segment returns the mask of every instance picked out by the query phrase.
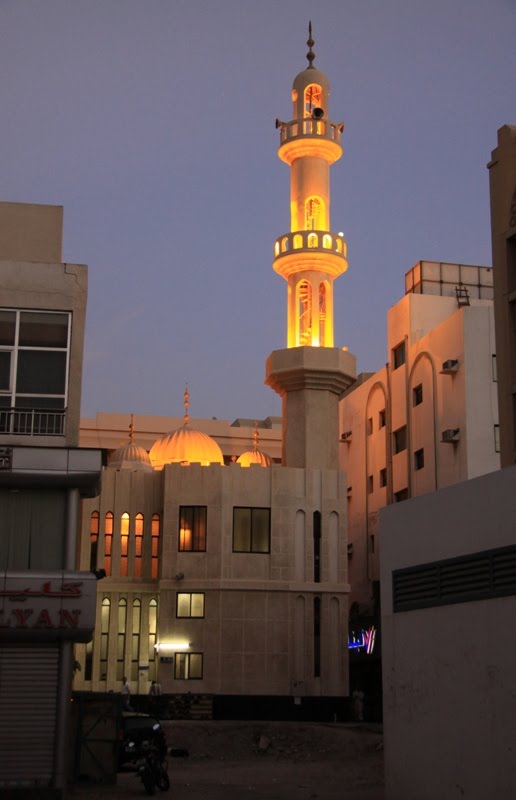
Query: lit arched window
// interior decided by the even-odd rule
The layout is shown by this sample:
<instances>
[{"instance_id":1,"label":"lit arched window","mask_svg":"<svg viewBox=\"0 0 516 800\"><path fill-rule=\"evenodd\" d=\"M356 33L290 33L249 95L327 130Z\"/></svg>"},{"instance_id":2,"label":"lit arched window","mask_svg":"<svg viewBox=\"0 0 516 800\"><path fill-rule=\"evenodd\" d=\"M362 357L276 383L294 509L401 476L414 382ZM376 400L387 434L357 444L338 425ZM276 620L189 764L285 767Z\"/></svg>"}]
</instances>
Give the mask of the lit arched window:
<instances>
[{"instance_id":1,"label":"lit arched window","mask_svg":"<svg viewBox=\"0 0 516 800\"><path fill-rule=\"evenodd\" d=\"M128 513L124 512L121 516L120 537L120 576L125 578L128 574L128 558L129 536L129 532L130 518Z\"/></svg>"},{"instance_id":2,"label":"lit arched window","mask_svg":"<svg viewBox=\"0 0 516 800\"><path fill-rule=\"evenodd\" d=\"M152 517L151 528L151 579L158 580L159 556L159 548L160 526L160 518L158 514L154 514Z\"/></svg>"},{"instance_id":3,"label":"lit arched window","mask_svg":"<svg viewBox=\"0 0 516 800\"><path fill-rule=\"evenodd\" d=\"M105 516L104 531L104 568L107 576L111 576L112 554L113 523L114 518L112 512L107 512Z\"/></svg>"},{"instance_id":4,"label":"lit arched window","mask_svg":"<svg viewBox=\"0 0 516 800\"><path fill-rule=\"evenodd\" d=\"M135 549L134 572L134 577L141 577L142 573L142 559L143 543L144 519L142 513L137 513L135 519Z\"/></svg>"},{"instance_id":5,"label":"lit arched window","mask_svg":"<svg viewBox=\"0 0 516 800\"><path fill-rule=\"evenodd\" d=\"M150 600L149 607L149 629L148 652L149 665L153 665L155 667L156 652L155 647L157 640L157 600L153 598Z\"/></svg>"},{"instance_id":6,"label":"lit arched window","mask_svg":"<svg viewBox=\"0 0 516 800\"><path fill-rule=\"evenodd\" d=\"M276 242L274 248L275 257L276 256L278 256L280 251L280 249L279 242Z\"/></svg>"},{"instance_id":7,"label":"lit arched window","mask_svg":"<svg viewBox=\"0 0 516 800\"><path fill-rule=\"evenodd\" d=\"M117 664L116 677L118 681L122 680L125 674L124 662L125 662L126 633L127 619L127 601L123 598L119 600L118 609L118 622L117 645Z\"/></svg>"},{"instance_id":8,"label":"lit arched window","mask_svg":"<svg viewBox=\"0 0 516 800\"><path fill-rule=\"evenodd\" d=\"M323 347L325 346L326 330L326 285L322 282L319 287L319 345Z\"/></svg>"},{"instance_id":9,"label":"lit arched window","mask_svg":"<svg viewBox=\"0 0 516 800\"><path fill-rule=\"evenodd\" d=\"M313 196L308 198L305 202L305 230L321 230L324 226L324 204L320 197Z\"/></svg>"},{"instance_id":10,"label":"lit arched window","mask_svg":"<svg viewBox=\"0 0 516 800\"><path fill-rule=\"evenodd\" d=\"M317 234L311 232L308 236L308 248L317 248L318 246L318 238Z\"/></svg>"},{"instance_id":11,"label":"lit arched window","mask_svg":"<svg viewBox=\"0 0 516 800\"><path fill-rule=\"evenodd\" d=\"M341 238L340 237L336 239L336 248L337 252L342 253L343 249L343 243Z\"/></svg>"},{"instance_id":12,"label":"lit arched window","mask_svg":"<svg viewBox=\"0 0 516 800\"><path fill-rule=\"evenodd\" d=\"M110 602L109 598L104 598L102 602L101 613L101 631L100 654L100 679L106 681L107 677L108 649L109 639L110 609Z\"/></svg>"},{"instance_id":13,"label":"lit arched window","mask_svg":"<svg viewBox=\"0 0 516 800\"><path fill-rule=\"evenodd\" d=\"M282 240L281 247L282 252L288 251L289 247L289 243L288 238L286 235Z\"/></svg>"},{"instance_id":14,"label":"lit arched window","mask_svg":"<svg viewBox=\"0 0 516 800\"><path fill-rule=\"evenodd\" d=\"M293 236L293 248L296 249L301 249L303 246L303 239L300 233Z\"/></svg>"},{"instance_id":15,"label":"lit arched window","mask_svg":"<svg viewBox=\"0 0 516 800\"><path fill-rule=\"evenodd\" d=\"M90 571L97 569L97 564L98 542L100 526L100 516L98 511L93 511L90 518Z\"/></svg>"},{"instance_id":16,"label":"lit arched window","mask_svg":"<svg viewBox=\"0 0 516 800\"><path fill-rule=\"evenodd\" d=\"M332 238L330 234L325 234L323 237L323 248L327 249L331 249L332 247Z\"/></svg>"},{"instance_id":17,"label":"lit arched window","mask_svg":"<svg viewBox=\"0 0 516 800\"><path fill-rule=\"evenodd\" d=\"M299 346L307 345L311 345L312 329L312 291L311 286L307 281L303 281L299 284L298 291L298 303L299 325Z\"/></svg>"},{"instance_id":18,"label":"lit arched window","mask_svg":"<svg viewBox=\"0 0 516 800\"><path fill-rule=\"evenodd\" d=\"M316 84L311 84L305 88L304 105L304 113L306 117L311 117L314 108L322 108L323 98L322 87Z\"/></svg>"},{"instance_id":19,"label":"lit arched window","mask_svg":"<svg viewBox=\"0 0 516 800\"><path fill-rule=\"evenodd\" d=\"M140 638L141 616L141 602L138 598L133 601L132 614L132 625L131 648L131 680L137 680L138 676L138 672L140 651Z\"/></svg>"}]
</instances>

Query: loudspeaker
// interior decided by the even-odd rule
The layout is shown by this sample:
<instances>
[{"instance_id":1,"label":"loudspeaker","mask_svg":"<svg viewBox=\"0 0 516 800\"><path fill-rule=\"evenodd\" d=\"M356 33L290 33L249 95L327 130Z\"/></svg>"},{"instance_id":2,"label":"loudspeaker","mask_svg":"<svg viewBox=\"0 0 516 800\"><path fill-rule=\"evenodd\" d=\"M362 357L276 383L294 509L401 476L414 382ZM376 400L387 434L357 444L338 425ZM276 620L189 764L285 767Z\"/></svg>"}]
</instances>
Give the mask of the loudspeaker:
<instances>
[{"instance_id":1,"label":"loudspeaker","mask_svg":"<svg viewBox=\"0 0 516 800\"><path fill-rule=\"evenodd\" d=\"M324 111L323 109L319 107L315 107L312 111L312 118L318 120L322 119L324 115Z\"/></svg>"}]
</instances>

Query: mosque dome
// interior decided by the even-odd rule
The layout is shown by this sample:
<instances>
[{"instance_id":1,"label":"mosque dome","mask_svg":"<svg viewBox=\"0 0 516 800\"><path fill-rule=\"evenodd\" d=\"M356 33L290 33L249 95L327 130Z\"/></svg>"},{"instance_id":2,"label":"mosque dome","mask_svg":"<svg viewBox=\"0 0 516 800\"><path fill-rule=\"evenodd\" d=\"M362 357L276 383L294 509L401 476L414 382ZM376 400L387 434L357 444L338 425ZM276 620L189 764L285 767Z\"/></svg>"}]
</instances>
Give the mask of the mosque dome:
<instances>
[{"instance_id":1,"label":"mosque dome","mask_svg":"<svg viewBox=\"0 0 516 800\"><path fill-rule=\"evenodd\" d=\"M131 413L131 420L129 428L130 433L130 437L129 441L114 451L109 458L108 467L121 470L152 471L152 465L147 451L142 447L133 443L134 429L133 415Z\"/></svg>"},{"instance_id":2,"label":"mosque dome","mask_svg":"<svg viewBox=\"0 0 516 800\"><path fill-rule=\"evenodd\" d=\"M246 451L239 456L236 462L243 467L248 467L254 464L257 464L263 467L267 467L271 466L273 462L270 456L258 449L258 430L256 425L253 436L254 444L253 449Z\"/></svg>"},{"instance_id":3,"label":"mosque dome","mask_svg":"<svg viewBox=\"0 0 516 800\"><path fill-rule=\"evenodd\" d=\"M224 464L223 454L219 446L213 438L206 434L190 427L188 414L189 396L187 389L184 394L185 411L184 424L181 428L164 436L156 441L152 447L149 454L150 461L154 469L162 469L166 464L179 463L186 465L193 463L200 463L203 467L212 464Z\"/></svg>"}]
</instances>

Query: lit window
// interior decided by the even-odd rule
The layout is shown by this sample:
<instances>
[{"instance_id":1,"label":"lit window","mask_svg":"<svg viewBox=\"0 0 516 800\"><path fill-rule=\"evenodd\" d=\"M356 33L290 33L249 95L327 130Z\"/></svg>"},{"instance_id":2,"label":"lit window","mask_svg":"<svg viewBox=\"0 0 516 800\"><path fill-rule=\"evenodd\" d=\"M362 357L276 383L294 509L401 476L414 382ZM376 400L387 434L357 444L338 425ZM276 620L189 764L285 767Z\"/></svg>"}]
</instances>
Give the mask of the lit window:
<instances>
[{"instance_id":1,"label":"lit window","mask_svg":"<svg viewBox=\"0 0 516 800\"><path fill-rule=\"evenodd\" d=\"M159 551L160 529L160 519L159 515L155 514L152 516L151 527L151 577L154 581L158 579L159 561Z\"/></svg>"},{"instance_id":2,"label":"lit window","mask_svg":"<svg viewBox=\"0 0 516 800\"><path fill-rule=\"evenodd\" d=\"M127 577L128 573L128 556L129 534L129 530L130 518L128 513L124 512L121 516L120 541L120 576Z\"/></svg>"},{"instance_id":3,"label":"lit window","mask_svg":"<svg viewBox=\"0 0 516 800\"><path fill-rule=\"evenodd\" d=\"M422 383L413 388L412 393L413 406L419 406L423 401L423 388Z\"/></svg>"},{"instance_id":4,"label":"lit window","mask_svg":"<svg viewBox=\"0 0 516 800\"><path fill-rule=\"evenodd\" d=\"M392 350L392 355L393 369L396 370L405 363L406 359L406 352L405 343L404 341L401 343Z\"/></svg>"},{"instance_id":5,"label":"lit window","mask_svg":"<svg viewBox=\"0 0 516 800\"><path fill-rule=\"evenodd\" d=\"M142 513L138 513L135 517L135 549L134 572L134 577L142 577L142 560L143 542L144 520Z\"/></svg>"},{"instance_id":6,"label":"lit window","mask_svg":"<svg viewBox=\"0 0 516 800\"><path fill-rule=\"evenodd\" d=\"M180 506L180 513L179 538L179 551L194 552L201 552L206 550L207 506Z\"/></svg>"},{"instance_id":7,"label":"lit window","mask_svg":"<svg viewBox=\"0 0 516 800\"><path fill-rule=\"evenodd\" d=\"M393 433L394 455L403 451L407 448L407 431L406 426L402 426Z\"/></svg>"},{"instance_id":8,"label":"lit window","mask_svg":"<svg viewBox=\"0 0 516 800\"><path fill-rule=\"evenodd\" d=\"M156 655L155 647L157 640L157 599L151 598L149 605L149 627L148 650L148 654L149 664L152 664L155 669Z\"/></svg>"},{"instance_id":9,"label":"lit window","mask_svg":"<svg viewBox=\"0 0 516 800\"><path fill-rule=\"evenodd\" d=\"M104 598L102 602L101 613L101 630L100 653L100 674L101 680L107 680L107 664L109 637L110 615L110 602L109 598Z\"/></svg>"},{"instance_id":10,"label":"lit window","mask_svg":"<svg viewBox=\"0 0 516 800\"><path fill-rule=\"evenodd\" d=\"M422 448L414 452L414 467L415 471L421 470L424 466L424 449Z\"/></svg>"},{"instance_id":11,"label":"lit window","mask_svg":"<svg viewBox=\"0 0 516 800\"><path fill-rule=\"evenodd\" d=\"M90 570L93 571L97 568L97 562L98 544L100 525L100 516L98 511L93 511L90 518Z\"/></svg>"},{"instance_id":12,"label":"lit window","mask_svg":"<svg viewBox=\"0 0 516 800\"><path fill-rule=\"evenodd\" d=\"M111 576L112 552L113 524L114 517L112 512L107 512L105 516L104 531L104 569L106 573L106 576Z\"/></svg>"},{"instance_id":13,"label":"lit window","mask_svg":"<svg viewBox=\"0 0 516 800\"><path fill-rule=\"evenodd\" d=\"M314 108L321 108L323 100L322 87L316 84L310 84L305 90L304 101L305 99L305 105L304 112L306 117L311 117Z\"/></svg>"},{"instance_id":14,"label":"lit window","mask_svg":"<svg viewBox=\"0 0 516 800\"><path fill-rule=\"evenodd\" d=\"M317 197L309 197L305 203L305 230L320 230L324 227L323 222L324 205L321 199ZM331 247L331 237L329 246Z\"/></svg>"},{"instance_id":15,"label":"lit window","mask_svg":"<svg viewBox=\"0 0 516 800\"><path fill-rule=\"evenodd\" d=\"M314 249L313 248L318 248L318 235L314 233L310 233L308 236L307 241L308 248Z\"/></svg>"},{"instance_id":16,"label":"lit window","mask_svg":"<svg viewBox=\"0 0 516 800\"><path fill-rule=\"evenodd\" d=\"M175 653L175 661L174 678L177 680L191 680L202 679L203 675L203 654L199 653Z\"/></svg>"},{"instance_id":17,"label":"lit window","mask_svg":"<svg viewBox=\"0 0 516 800\"><path fill-rule=\"evenodd\" d=\"M387 470L388 469L384 468L380 470L379 477L379 484L381 488L386 487L387 483Z\"/></svg>"},{"instance_id":18,"label":"lit window","mask_svg":"<svg viewBox=\"0 0 516 800\"><path fill-rule=\"evenodd\" d=\"M270 508L253 508L235 507L233 510L233 552L269 553L270 549Z\"/></svg>"},{"instance_id":19,"label":"lit window","mask_svg":"<svg viewBox=\"0 0 516 800\"><path fill-rule=\"evenodd\" d=\"M302 281L298 287L298 304L299 326L299 346L310 345L312 334L312 286L306 281Z\"/></svg>"},{"instance_id":20,"label":"lit window","mask_svg":"<svg viewBox=\"0 0 516 800\"><path fill-rule=\"evenodd\" d=\"M204 593L177 593L176 598L176 618L204 618L204 601L205 597Z\"/></svg>"},{"instance_id":21,"label":"lit window","mask_svg":"<svg viewBox=\"0 0 516 800\"><path fill-rule=\"evenodd\" d=\"M383 429L386 425L386 410L382 408L379 412L379 429Z\"/></svg>"}]
</instances>

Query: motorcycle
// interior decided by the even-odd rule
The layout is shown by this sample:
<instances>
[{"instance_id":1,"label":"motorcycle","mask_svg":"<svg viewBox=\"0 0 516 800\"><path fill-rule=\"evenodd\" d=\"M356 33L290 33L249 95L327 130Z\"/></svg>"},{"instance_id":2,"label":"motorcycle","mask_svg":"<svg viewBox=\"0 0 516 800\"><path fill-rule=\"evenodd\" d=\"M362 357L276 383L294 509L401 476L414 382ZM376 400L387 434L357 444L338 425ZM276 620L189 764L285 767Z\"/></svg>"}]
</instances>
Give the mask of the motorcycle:
<instances>
[{"instance_id":1,"label":"motorcycle","mask_svg":"<svg viewBox=\"0 0 516 800\"><path fill-rule=\"evenodd\" d=\"M141 779L147 794L154 795L157 787L160 791L167 791L170 787L170 781L167 770L167 762L161 759L161 756L157 746L148 740L143 740L137 744L132 741L128 743L128 747L131 753L131 759L135 764L136 773Z\"/></svg>"}]
</instances>

